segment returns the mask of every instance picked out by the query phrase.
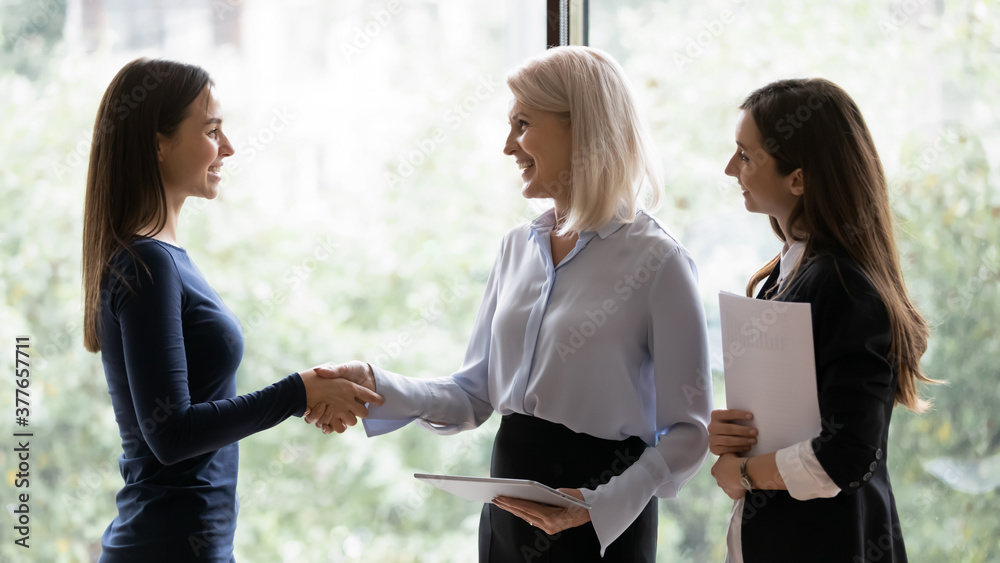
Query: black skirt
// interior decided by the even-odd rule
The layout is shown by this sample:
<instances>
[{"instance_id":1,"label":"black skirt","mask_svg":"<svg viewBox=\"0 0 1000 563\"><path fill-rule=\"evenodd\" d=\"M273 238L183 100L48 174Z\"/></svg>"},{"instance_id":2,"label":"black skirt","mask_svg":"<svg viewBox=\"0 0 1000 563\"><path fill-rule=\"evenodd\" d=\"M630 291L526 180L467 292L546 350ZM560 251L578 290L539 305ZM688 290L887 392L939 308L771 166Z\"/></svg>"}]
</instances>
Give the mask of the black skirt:
<instances>
[{"instance_id":1,"label":"black skirt","mask_svg":"<svg viewBox=\"0 0 1000 563\"><path fill-rule=\"evenodd\" d=\"M520 414L504 415L494 443L490 476L534 480L554 488L564 487L593 489L620 474L640 457L647 445L636 436L622 441L607 440L572 431L563 425ZM591 522L550 535L492 504L484 505L480 524L479 539L480 563L581 563L592 562L653 563L655 559L657 526L657 505L653 497L634 522L609 546L603 559L600 555L600 544Z\"/></svg>"}]
</instances>

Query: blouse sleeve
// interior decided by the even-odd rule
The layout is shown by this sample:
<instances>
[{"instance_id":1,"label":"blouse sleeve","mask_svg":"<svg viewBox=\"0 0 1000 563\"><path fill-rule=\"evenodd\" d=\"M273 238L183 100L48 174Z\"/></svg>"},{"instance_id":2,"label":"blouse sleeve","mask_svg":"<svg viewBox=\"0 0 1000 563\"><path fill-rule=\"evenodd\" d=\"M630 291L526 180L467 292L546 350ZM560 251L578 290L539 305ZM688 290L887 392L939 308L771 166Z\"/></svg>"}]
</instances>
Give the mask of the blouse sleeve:
<instances>
[{"instance_id":1,"label":"blouse sleeve","mask_svg":"<svg viewBox=\"0 0 1000 563\"><path fill-rule=\"evenodd\" d=\"M808 500L816 498L828 498L836 496L840 491L839 487L834 483L826 473L816 456L809 439L778 450L775 459L778 470L790 496L798 500Z\"/></svg>"},{"instance_id":2,"label":"blouse sleeve","mask_svg":"<svg viewBox=\"0 0 1000 563\"><path fill-rule=\"evenodd\" d=\"M478 427L490 417L494 410L490 398L488 383L488 374L493 320L497 304L499 269L503 255L501 247L487 281L485 292L475 323L462 367L450 376L432 379L410 378L373 366L377 391L385 400L383 406L369 407L369 416L362 421L368 436L376 436L396 430L415 420L424 428L440 434L452 434Z\"/></svg>"},{"instance_id":3,"label":"blouse sleeve","mask_svg":"<svg viewBox=\"0 0 1000 563\"><path fill-rule=\"evenodd\" d=\"M216 401L193 403L189 391L182 318L183 282L173 259L167 251L155 245L144 245L138 250L148 269L126 270L133 282L131 290L122 285L113 288L108 297L110 306L120 325L128 387L142 436L152 452L161 463L168 465L219 449L252 434L271 427L292 415L301 416L305 408L305 388L299 374L295 373L274 384L252 393Z\"/></svg>"},{"instance_id":4,"label":"blouse sleeve","mask_svg":"<svg viewBox=\"0 0 1000 563\"><path fill-rule=\"evenodd\" d=\"M675 498L683 485L700 469L708 452L708 426L713 394L709 363L705 317L697 285L695 264L683 249L678 247L666 255L658 270L650 293L648 343L652 362L656 404L657 444L647 448L627 470L595 490L583 490L584 497L592 505L590 515L601 545L601 554L632 523L652 497Z\"/></svg>"}]
</instances>

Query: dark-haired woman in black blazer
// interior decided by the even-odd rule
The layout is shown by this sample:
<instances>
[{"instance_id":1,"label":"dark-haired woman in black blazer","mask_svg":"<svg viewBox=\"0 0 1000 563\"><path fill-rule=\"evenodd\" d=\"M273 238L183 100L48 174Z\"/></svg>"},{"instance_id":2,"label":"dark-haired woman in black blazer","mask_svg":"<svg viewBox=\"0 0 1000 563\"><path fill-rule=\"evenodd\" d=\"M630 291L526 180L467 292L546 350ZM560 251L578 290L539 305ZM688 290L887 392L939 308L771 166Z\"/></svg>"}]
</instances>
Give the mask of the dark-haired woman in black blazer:
<instances>
[{"instance_id":1,"label":"dark-haired woman in black blazer","mask_svg":"<svg viewBox=\"0 0 1000 563\"><path fill-rule=\"evenodd\" d=\"M711 452L720 456L712 471L720 487L736 501L727 539L729 563L787 561L831 562L906 561L904 542L887 471L888 427L896 403L919 412L927 407L916 391L917 381L931 381L920 372L919 361L926 348L928 327L907 296L893 237L886 179L869 131L855 103L840 87L824 79L777 81L754 92L742 103L736 130L737 149L725 171L739 181L748 211L768 214L775 233L785 243L782 252L750 279L747 296L764 280L756 298L811 303L818 397L822 426L819 436L768 454L742 458L755 441L757 430L736 421L752 419L754 414L734 409L714 411L709 429Z\"/></svg>"}]
</instances>

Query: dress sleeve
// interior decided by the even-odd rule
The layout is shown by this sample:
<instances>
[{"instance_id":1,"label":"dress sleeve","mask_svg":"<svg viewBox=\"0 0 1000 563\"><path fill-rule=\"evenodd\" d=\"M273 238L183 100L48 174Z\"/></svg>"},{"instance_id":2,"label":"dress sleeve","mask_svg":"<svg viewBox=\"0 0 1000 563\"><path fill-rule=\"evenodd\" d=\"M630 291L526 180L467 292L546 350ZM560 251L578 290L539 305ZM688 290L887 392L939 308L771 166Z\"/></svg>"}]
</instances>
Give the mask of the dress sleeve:
<instances>
[{"instance_id":1,"label":"dress sleeve","mask_svg":"<svg viewBox=\"0 0 1000 563\"><path fill-rule=\"evenodd\" d=\"M475 428L484 423L494 411L489 392L489 364L493 320L498 300L500 268L503 256L502 246L489 276L462 367L450 376L431 379L410 378L373 366L376 383L376 392L385 398L384 405L369 407L369 416L362 420L367 436L376 436L396 430L415 420L424 428L439 434L451 434Z\"/></svg>"},{"instance_id":2,"label":"dress sleeve","mask_svg":"<svg viewBox=\"0 0 1000 563\"><path fill-rule=\"evenodd\" d=\"M109 293L109 304L120 325L126 372L131 399L143 438L156 458L166 466L219 449L252 434L271 427L293 415L300 416L305 408L305 388L300 376L295 373L261 390L232 398L194 404L190 396L183 330L182 309L184 300L183 281L172 256L164 248L151 244L136 248L148 269L131 267L123 269L127 277L136 281L129 286L119 285Z\"/></svg>"},{"instance_id":3,"label":"dress sleeve","mask_svg":"<svg viewBox=\"0 0 1000 563\"><path fill-rule=\"evenodd\" d=\"M696 265L683 249L678 247L666 255L658 270L650 293L648 343L652 362L656 404L657 444L647 448L627 470L595 490L583 490L584 497L592 505L590 515L601 545L601 554L632 523L652 497L675 498L683 485L700 470L708 452L708 425L713 397L705 317L697 287Z\"/></svg>"},{"instance_id":4,"label":"dress sleeve","mask_svg":"<svg viewBox=\"0 0 1000 563\"><path fill-rule=\"evenodd\" d=\"M837 260L822 279L817 281L819 287L812 302L817 368L817 387L822 427L820 435L812 440L812 449L825 472L844 494L852 494L867 484L880 464L884 462L882 439L891 414L896 388L896 374L888 359L891 333L887 310L867 278L853 266Z\"/></svg>"}]
</instances>

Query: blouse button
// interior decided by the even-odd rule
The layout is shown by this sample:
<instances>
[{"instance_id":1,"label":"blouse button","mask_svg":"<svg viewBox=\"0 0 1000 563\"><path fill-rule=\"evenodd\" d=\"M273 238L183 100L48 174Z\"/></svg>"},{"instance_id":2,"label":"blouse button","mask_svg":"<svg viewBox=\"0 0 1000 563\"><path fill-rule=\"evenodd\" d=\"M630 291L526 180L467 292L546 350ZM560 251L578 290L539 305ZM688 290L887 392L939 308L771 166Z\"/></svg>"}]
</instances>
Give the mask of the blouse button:
<instances>
[{"instance_id":1,"label":"blouse button","mask_svg":"<svg viewBox=\"0 0 1000 563\"><path fill-rule=\"evenodd\" d=\"M874 472L876 469L878 465L878 463L873 461L870 465L869 467L869 471Z\"/></svg>"},{"instance_id":2,"label":"blouse button","mask_svg":"<svg viewBox=\"0 0 1000 563\"><path fill-rule=\"evenodd\" d=\"M880 448L876 450L875 455L876 460L880 460L882 456L882 451Z\"/></svg>"},{"instance_id":3,"label":"blouse button","mask_svg":"<svg viewBox=\"0 0 1000 563\"><path fill-rule=\"evenodd\" d=\"M853 481L848 485L852 488L858 488L860 485L861 484L857 481Z\"/></svg>"},{"instance_id":4,"label":"blouse button","mask_svg":"<svg viewBox=\"0 0 1000 563\"><path fill-rule=\"evenodd\" d=\"M870 480L872 476L872 474L870 471L863 476L863 480L866 482Z\"/></svg>"}]
</instances>

